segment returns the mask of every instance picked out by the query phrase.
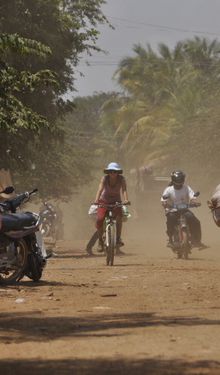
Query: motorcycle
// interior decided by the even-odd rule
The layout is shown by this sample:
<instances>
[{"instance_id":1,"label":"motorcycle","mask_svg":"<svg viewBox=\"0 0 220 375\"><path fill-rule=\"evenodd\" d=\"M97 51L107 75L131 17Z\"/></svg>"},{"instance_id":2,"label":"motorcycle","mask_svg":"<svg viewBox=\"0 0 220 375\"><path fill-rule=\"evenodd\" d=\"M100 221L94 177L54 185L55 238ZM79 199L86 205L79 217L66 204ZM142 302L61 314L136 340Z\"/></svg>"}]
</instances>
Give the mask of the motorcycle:
<instances>
[{"instance_id":1,"label":"motorcycle","mask_svg":"<svg viewBox=\"0 0 220 375\"><path fill-rule=\"evenodd\" d=\"M201 206L201 203L197 202L193 202L188 204L186 203L182 203L174 205L169 211L171 212L175 212L177 216L177 220L174 229L172 237L172 242L170 246L174 253L176 253L178 259L188 259L190 253L193 246L191 240L191 235L190 231L189 226L186 220L185 213L191 208L197 207ZM196 192L193 197L198 197L200 193ZM169 198L168 196L163 196L165 200Z\"/></svg>"},{"instance_id":2,"label":"motorcycle","mask_svg":"<svg viewBox=\"0 0 220 375\"><path fill-rule=\"evenodd\" d=\"M16 212L18 207L20 207L22 203L27 202L33 194L37 192L37 189L20 194L15 197L0 203L0 283L7 284L17 282L22 279L25 275L35 282L40 280L42 273L47 261L47 256L41 234L39 229L41 217L37 214L32 212ZM8 187L0 193L10 194L14 191L14 187Z\"/></svg>"},{"instance_id":3,"label":"motorcycle","mask_svg":"<svg viewBox=\"0 0 220 375\"><path fill-rule=\"evenodd\" d=\"M44 207L40 210L40 214L41 220L40 230L44 238L45 237L50 237L54 239L56 242L57 232L57 219L58 219L56 211L51 203L50 205L49 203L44 201L43 203Z\"/></svg>"}]
</instances>

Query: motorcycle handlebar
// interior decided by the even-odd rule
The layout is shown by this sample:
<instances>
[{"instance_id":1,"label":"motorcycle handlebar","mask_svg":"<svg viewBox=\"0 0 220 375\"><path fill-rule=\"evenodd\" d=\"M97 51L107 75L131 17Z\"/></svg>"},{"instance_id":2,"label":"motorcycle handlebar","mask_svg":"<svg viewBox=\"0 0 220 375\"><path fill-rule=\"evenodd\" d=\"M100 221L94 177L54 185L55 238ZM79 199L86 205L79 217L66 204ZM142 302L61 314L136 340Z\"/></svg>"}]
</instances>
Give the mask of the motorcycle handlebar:
<instances>
[{"instance_id":1,"label":"motorcycle handlebar","mask_svg":"<svg viewBox=\"0 0 220 375\"><path fill-rule=\"evenodd\" d=\"M34 189L29 193L30 195L36 193L34 192L38 192L38 189L36 188Z\"/></svg>"},{"instance_id":2,"label":"motorcycle handlebar","mask_svg":"<svg viewBox=\"0 0 220 375\"><path fill-rule=\"evenodd\" d=\"M197 207L201 206L201 203L199 202L194 202L196 203L192 203L188 206L191 207Z\"/></svg>"},{"instance_id":3,"label":"motorcycle handlebar","mask_svg":"<svg viewBox=\"0 0 220 375\"><path fill-rule=\"evenodd\" d=\"M16 212L16 208L20 206L24 200L29 198L30 196L31 195L38 191L38 189L35 189L30 192L28 192L22 193L17 196L14 198L7 200L4 202L0 204L3 209L3 210L7 211Z\"/></svg>"},{"instance_id":4,"label":"motorcycle handlebar","mask_svg":"<svg viewBox=\"0 0 220 375\"><path fill-rule=\"evenodd\" d=\"M188 210L188 209L197 207L201 206L201 203L197 202L193 203L184 205L184 207L178 207L178 204L176 207L175 205L172 207L165 207L171 211L183 211Z\"/></svg>"}]
</instances>

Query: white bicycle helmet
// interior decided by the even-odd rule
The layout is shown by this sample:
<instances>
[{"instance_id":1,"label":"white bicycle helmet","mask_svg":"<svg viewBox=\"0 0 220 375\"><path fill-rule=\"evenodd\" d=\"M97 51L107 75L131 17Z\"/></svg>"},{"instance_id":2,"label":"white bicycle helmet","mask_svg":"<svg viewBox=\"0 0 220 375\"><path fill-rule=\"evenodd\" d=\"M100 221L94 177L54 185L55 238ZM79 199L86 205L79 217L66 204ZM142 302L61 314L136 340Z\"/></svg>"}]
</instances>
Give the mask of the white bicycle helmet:
<instances>
[{"instance_id":1,"label":"white bicycle helmet","mask_svg":"<svg viewBox=\"0 0 220 375\"><path fill-rule=\"evenodd\" d=\"M107 167L104 169L104 173L108 174L111 171L115 171L120 174L124 173L123 172L123 171L119 164L115 162L110 162L112 163L109 163Z\"/></svg>"}]
</instances>

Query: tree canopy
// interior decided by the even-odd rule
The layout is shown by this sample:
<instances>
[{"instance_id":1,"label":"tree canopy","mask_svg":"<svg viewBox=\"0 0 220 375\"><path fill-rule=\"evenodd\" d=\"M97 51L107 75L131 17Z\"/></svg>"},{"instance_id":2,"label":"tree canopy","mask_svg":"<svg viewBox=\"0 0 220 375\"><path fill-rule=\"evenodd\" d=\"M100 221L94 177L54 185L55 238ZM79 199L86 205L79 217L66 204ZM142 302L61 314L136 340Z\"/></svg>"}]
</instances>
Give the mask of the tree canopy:
<instances>
[{"instance_id":1,"label":"tree canopy","mask_svg":"<svg viewBox=\"0 0 220 375\"><path fill-rule=\"evenodd\" d=\"M90 53L94 49L99 49L96 45L98 34L97 27L99 23L108 22L100 9L105 0L69 0L65 1L57 0L8 0L7 2L0 0L0 80L1 84L0 99L0 136L4 141L1 148L1 166L10 168L18 183L33 183L33 178L42 192L51 196L63 196L70 194L76 184L83 180L82 164L86 164L86 153L80 151L79 148L73 149L72 145L65 144L66 132L62 116L73 108L71 102L63 100L63 95L69 91L74 90L74 73L82 52Z\"/></svg>"},{"instance_id":2,"label":"tree canopy","mask_svg":"<svg viewBox=\"0 0 220 375\"><path fill-rule=\"evenodd\" d=\"M173 168L185 168L189 173L196 171L198 176L204 180L215 179L215 171L218 167L219 151L218 143L220 128L219 103L219 95L220 43L216 40L211 41L204 38L196 37L192 39L181 41L172 49L162 43L158 45L158 50L154 51L148 43L146 49L141 45L135 45L133 50L136 55L122 59L115 74L115 78L125 94L120 99L121 103L114 113L114 119L111 126L112 115L104 114L102 121L114 130L114 136L119 149L121 159L128 168L140 164L153 164L166 174ZM204 164L206 165L206 173L201 169ZM119 99L114 100L116 106Z\"/></svg>"}]
</instances>

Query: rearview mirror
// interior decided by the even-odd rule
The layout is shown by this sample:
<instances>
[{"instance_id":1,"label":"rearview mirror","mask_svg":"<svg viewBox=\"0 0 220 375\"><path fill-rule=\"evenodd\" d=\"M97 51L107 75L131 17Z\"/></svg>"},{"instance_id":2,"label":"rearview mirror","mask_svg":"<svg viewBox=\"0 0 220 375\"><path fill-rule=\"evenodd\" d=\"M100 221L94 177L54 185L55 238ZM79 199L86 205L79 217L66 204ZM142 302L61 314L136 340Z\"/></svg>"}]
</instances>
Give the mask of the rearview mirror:
<instances>
[{"instance_id":1,"label":"rearview mirror","mask_svg":"<svg viewBox=\"0 0 220 375\"><path fill-rule=\"evenodd\" d=\"M169 199L169 194L166 194L161 197L165 200Z\"/></svg>"},{"instance_id":2,"label":"rearview mirror","mask_svg":"<svg viewBox=\"0 0 220 375\"><path fill-rule=\"evenodd\" d=\"M194 197L198 197L200 194L200 192L198 191L194 193Z\"/></svg>"},{"instance_id":3,"label":"rearview mirror","mask_svg":"<svg viewBox=\"0 0 220 375\"><path fill-rule=\"evenodd\" d=\"M14 187L13 186L10 186L6 187L2 192L1 190L0 195L2 193L6 194L10 194L14 192Z\"/></svg>"}]
</instances>

